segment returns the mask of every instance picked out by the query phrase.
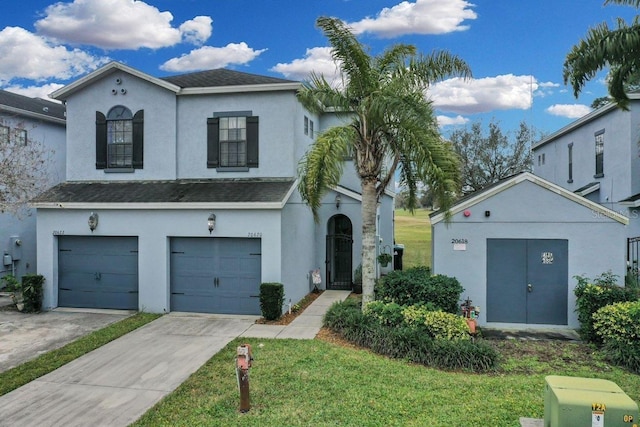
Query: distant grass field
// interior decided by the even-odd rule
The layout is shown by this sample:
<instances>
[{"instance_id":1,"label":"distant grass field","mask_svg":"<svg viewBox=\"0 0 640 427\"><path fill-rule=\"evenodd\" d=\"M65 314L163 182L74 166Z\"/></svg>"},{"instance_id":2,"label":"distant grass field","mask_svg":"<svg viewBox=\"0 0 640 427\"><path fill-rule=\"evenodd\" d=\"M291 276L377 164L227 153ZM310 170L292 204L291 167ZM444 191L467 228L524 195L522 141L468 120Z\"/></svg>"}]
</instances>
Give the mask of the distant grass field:
<instances>
[{"instance_id":1,"label":"distant grass field","mask_svg":"<svg viewBox=\"0 0 640 427\"><path fill-rule=\"evenodd\" d=\"M431 266L431 227L428 214L432 211L421 209L416 209L412 215L408 210L398 209L395 212L395 242L398 244L404 244L405 246L403 257L403 268L413 267L420 265Z\"/></svg>"}]
</instances>

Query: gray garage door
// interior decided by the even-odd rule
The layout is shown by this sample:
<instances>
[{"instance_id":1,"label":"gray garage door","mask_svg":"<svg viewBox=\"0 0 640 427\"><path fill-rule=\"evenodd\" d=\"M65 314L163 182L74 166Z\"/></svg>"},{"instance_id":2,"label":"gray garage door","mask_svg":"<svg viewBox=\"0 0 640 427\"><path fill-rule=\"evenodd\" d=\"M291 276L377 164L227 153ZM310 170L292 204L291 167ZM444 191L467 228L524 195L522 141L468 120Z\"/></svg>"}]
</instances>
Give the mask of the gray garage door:
<instances>
[{"instance_id":1,"label":"gray garage door","mask_svg":"<svg viewBox=\"0 0 640 427\"><path fill-rule=\"evenodd\" d=\"M568 241L551 239L487 239L487 321L492 322L567 325L568 262Z\"/></svg>"},{"instance_id":2,"label":"gray garage door","mask_svg":"<svg viewBox=\"0 0 640 427\"><path fill-rule=\"evenodd\" d=\"M58 241L58 306L63 307L96 308L138 310L138 237L59 236Z\"/></svg>"},{"instance_id":3,"label":"gray garage door","mask_svg":"<svg viewBox=\"0 0 640 427\"><path fill-rule=\"evenodd\" d=\"M170 310L177 311L229 314L260 314L259 299L259 289L261 281L261 240L240 238L171 238L171 267L171 293Z\"/></svg>"}]
</instances>

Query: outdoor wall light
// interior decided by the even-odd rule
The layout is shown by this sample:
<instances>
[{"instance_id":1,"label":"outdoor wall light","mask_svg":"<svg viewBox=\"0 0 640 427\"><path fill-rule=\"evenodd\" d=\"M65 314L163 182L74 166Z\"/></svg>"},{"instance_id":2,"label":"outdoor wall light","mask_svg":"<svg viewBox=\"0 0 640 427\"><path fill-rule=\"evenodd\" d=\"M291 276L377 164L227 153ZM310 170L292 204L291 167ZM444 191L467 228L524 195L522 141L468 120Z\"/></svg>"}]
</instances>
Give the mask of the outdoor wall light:
<instances>
[{"instance_id":1,"label":"outdoor wall light","mask_svg":"<svg viewBox=\"0 0 640 427\"><path fill-rule=\"evenodd\" d=\"M341 196L339 193L337 196L336 194L335 200L336 208L339 209L341 204Z\"/></svg>"},{"instance_id":2,"label":"outdoor wall light","mask_svg":"<svg viewBox=\"0 0 640 427\"><path fill-rule=\"evenodd\" d=\"M215 228L216 222L216 216L214 213L210 213L208 219L208 229L210 233L210 235Z\"/></svg>"},{"instance_id":3,"label":"outdoor wall light","mask_svg":"<svg viewBox=\"0 0 640 427\"><path fill-rule=\"evenodd\" d=\"M92 212L89 217L88 222L89 227L92 233L97 227L99 218L97 213Z\"/></svg>"}]
</instances>

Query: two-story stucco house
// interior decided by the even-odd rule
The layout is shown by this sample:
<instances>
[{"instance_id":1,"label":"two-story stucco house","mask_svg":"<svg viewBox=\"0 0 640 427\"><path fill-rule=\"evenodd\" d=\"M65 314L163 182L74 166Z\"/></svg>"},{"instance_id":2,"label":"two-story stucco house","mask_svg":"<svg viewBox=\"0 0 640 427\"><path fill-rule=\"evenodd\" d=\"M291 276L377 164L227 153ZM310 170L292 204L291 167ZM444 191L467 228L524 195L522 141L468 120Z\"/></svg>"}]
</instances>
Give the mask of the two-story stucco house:
<instances>
[{"instance_id":1,"label":"two-story stucco house","mask_svg":"<svg viewBox=\"0 0 640 427\"><path fill-rule=\"evenodd\" d=\"M640 233L640 93L630 93L629 111L621 110L612 103L597 109L559 130L533 145L535 174L586 198L609 208L629 218L626 234L627 242L620 240L619 245L627 248L627 260L634 273L638 275L638 244Z\"/></svg>"},{"instance_id":2,"label":"two-story stucco house","mask_svg":"<svg viewBox=\"0 0 640 427\"><path fill-rule=\"evenodd\" d=\"M53 93L52 97L65 102L67 110L67 180L33 201L38 213L38 271L46 277L44 307L85 307L135 309L156 312L178 311L259 315L259 285L263 282L283 282L286 302L297 302L313 288L310 271L320 270L323 279L319 288L349 288L361 255L360 183L349 164L340 185L327 194L317 223L297 192L297 165L316 134L338 120L331 114L318 116L307 111L297 100L298 82L222 69L158 78L114 61ZM393 193L388 193L380 200L378 235L382 246L393 244Z\"/></svg>"},{"instance_id":3,"label":"two-story stucco house","mask_svg":"<svg viewBox=\"0 0 640 427\"><path fill-rule=\"evenodd\" d=\"M32 98L6 91L0 90L0 139L6 143L13 139L29 144L40 144L44 151L44 157L47 180L51 186L63 181L65 176L65 109L62 104L37 98ZM0 277L11 274L19 278L24 274L37 272L36 245L36 219L34 210L21 209L17 214L6 212L0 213L0 249L2 257L0 268Z\"/></svg>"}]
</instances>

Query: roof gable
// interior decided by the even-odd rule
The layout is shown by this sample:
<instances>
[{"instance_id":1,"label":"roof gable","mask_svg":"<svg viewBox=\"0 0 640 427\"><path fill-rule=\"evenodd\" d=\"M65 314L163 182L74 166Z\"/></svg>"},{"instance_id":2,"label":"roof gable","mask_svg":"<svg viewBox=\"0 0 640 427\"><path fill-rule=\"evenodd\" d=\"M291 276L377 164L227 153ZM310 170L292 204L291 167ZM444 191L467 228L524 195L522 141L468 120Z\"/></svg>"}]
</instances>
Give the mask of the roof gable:
<instances>
[{"instance_id":1,"label":"roof gable","mask_svg":"<svg viewBox=\"0 0 640 427\"><path fill-rule=\"evenodd\" d=\"M457 201L450 210L450 214L454 215L468 209L473 206L521 183L525 181L530 182L542 188L589 209L593 212L604 217L607 217L622 224L627 225L629 221L627 217L596 203L552 183L529 172L524 172L505 179L467 196ZM445 211L437 211L430 215L432 225L445 220Z\"/></svg>"}]
</instances>

